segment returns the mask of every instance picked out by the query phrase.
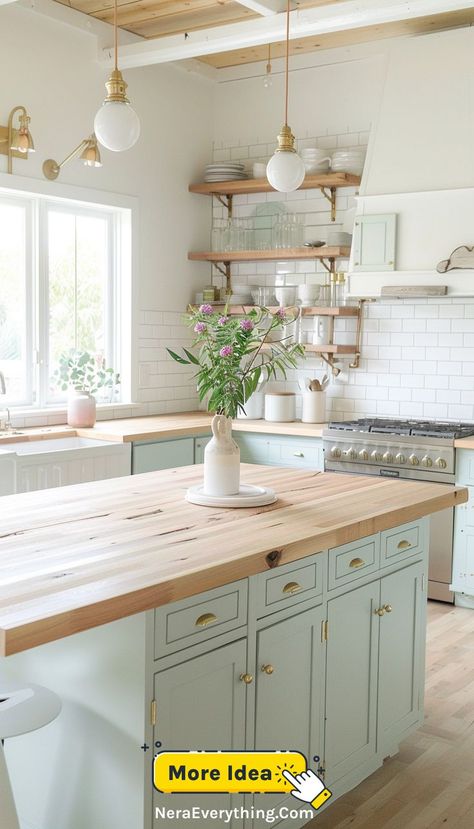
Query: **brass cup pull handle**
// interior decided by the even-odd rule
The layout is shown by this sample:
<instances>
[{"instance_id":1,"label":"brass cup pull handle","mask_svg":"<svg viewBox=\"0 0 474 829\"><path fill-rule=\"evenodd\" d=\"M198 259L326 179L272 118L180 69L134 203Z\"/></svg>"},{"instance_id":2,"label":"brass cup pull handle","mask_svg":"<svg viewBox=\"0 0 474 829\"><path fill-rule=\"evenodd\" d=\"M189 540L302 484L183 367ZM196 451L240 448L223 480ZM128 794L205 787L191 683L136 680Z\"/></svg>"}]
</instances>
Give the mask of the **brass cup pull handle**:
<instances>
[{"instance_id":1,"label":"brass cup pull handle","mask_svg":"<svg viewBox=\"0 0 474 829\"><path fill-rule=\"evenodd\" d=\"M393 609L391 605L389 604L385 604L383 607L386 613L391 613Z\"/></svg>"},{"instance_id":2,"label":"brass cup pull handle","mask_svg":"<svg viewBox=\"0 0 474 829\"><path fill-rule=\"evenodd\" d=\"M358 557L353 559L350 562L349 567L355 569L359 568L365 565L365 561Z\"/></svg>"},{"instance_id":3,"label":"brass cup pull handle","mask_svg":"<svg viewBox=\"0 0 474 829\"><path fill-rule=\"evenodd\" d=\"M295 582L289 582L282 588L282 592L285 594L290 595L294 594L302 590L302 587L299 583Z\"/></svg>"},{"instance_id":4,"label":"brass cup pull handle","mask_svg":"<svg viewBox=\"0 0 474 829\"><path fill-rule=\"evenodd\" d=\"M205 613L198 617L195 623L195 626L200 627L204 627L217 621L217 616L213 613Z\"/></svg>"},{"instance_id":5,"label":"brass cup pull handle","mask_svg":"<svg viewBox=\"0 0 474 829\"><path fill-rule=\"evenodd\" d=\"M298 451L293 453L294 457L304 458L304 453L300 451Z\"/></svg>"},{"instance_id":6,"label":"brass cup pull handle","mask_svg":"<svg viewBox=\"0 0 474 829\"><path fill-rule=\"evenodd\" d=\"M253 681L253 676L247 673L242 673L240 676L240 680L246 684L247 685L251 684Z\"/></svg>"},{"instance_id":7,"label":"brass cup pull handle","mask_svg":"<svg viewBox=\"0 0 474 829\"><path fill-rule=\"evenodd\" d=\"M379 615L377 616L382 617L384 616L386 611L384 607L380 607L374 611L375 615Z\"/></svg>"},{"instance_id":8,"label":"brass cup pull handle","mask_svg":"<svg viewBox=\"0 0 474 829\"><path fill-rule=\"evenodd\" d=\"M399 542L397 546L397 549L401 550L410 548L413 545L407 540L403 540Z\"/></svg>"},{"instance_id":9,"label":"brass cup pull handle","mask_svg":"<svg viewBox=\"0 0 474 829\"><path fill-rule=\"evenodd\" d=\"M272 675L274 672L274 667L270 664L266 664L261 666L261 671L268 675Z\"/></svg>"}]
</instances>

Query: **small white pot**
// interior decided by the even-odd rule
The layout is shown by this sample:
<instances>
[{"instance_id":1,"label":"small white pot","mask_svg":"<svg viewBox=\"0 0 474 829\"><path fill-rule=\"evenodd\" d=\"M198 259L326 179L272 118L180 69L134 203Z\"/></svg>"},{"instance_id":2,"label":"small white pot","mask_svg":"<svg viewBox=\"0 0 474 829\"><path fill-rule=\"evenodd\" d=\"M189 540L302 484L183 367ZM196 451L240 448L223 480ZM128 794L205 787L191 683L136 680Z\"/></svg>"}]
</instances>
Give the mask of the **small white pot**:
<instances>
[{"instance_id":1,"label":"small white pot","mask_svg":"<svg viewBox=\"0 0 474 829\"><path fill-rule=\"evenodd\" d=\"M223 415L215 415L211 425L213 436L205 448L204 457L204 494L214 496L237 495L240 490L240 449L232 438L232 420Z\"/></svg>"},{"instance_id":2,"label":"small white pot","mask_svg":"<svg viewBox=\"0 0 474 829\"><path fill-rule=\"evenodd\" d=\"M296 398L294 393L290 392L274 392L265 394L265 420L272 422L290 422L295 420L296 414Z\"/></svg>"},{"instance_id":3,"label":"small white pot","mask_svg":"<svg viewBox=\"0 0 474 829\"><path fill-rule=\"evenodd\" d=\"M263 410L264 396L262 392L254 392L248 400L244 403L245 413L240 410L236 416L240 419L261 419L263 416Z\"/></svg>"},{"instance_id":4,"label":"small white pot","mask_svg":"<svg viewBox=\"0 0 474 829\"><path fill-rule=\"evenodd\" d=\"M326 396L324 391L307 391L302 394L302 422L307 423L324 423L326 415Z\"/></svg>"},{"instance_id":5,"label":"small white pot","mask_svg":"<svg viewBox=\"0 0 474 829\"><path fill-rule=\"evenodd\" d=\"M67 410L67 422L69 426L76 428L83 428L94 427L96 420L96 400L91 394L80 388L75 388L70 390L69 394Z\"/></svg>"}]
</instances>

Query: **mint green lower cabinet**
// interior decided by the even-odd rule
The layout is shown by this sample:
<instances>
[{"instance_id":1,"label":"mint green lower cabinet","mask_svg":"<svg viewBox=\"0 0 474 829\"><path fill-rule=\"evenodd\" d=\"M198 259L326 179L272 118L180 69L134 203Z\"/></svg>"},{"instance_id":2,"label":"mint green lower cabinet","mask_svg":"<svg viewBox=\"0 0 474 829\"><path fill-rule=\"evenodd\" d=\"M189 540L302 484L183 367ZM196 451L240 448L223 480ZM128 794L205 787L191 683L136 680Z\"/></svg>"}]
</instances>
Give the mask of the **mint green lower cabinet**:
<instances>
[{"instance_id":1,"label":"mint green lower cabinet","mask_svg":"<svg viewBox=\"0 0 474 829\"><path fill-rule=\"evenodd\" d=\"M132 449L132 474L136 474L190 465L194 464L194 440L192 437L166 441L157 441L146 443L134 443Z\"/></svg>"},{"instance_id":2,"label":"mint green lower cabinet","mask_svg":"<svg viewBox=\"0 0 474 829\"><path fill-rule=\"evenodd\" d=\"M301 438L291 436L267 434L253 434L234 431L233 436L241 449L241 462L310 469L323 470L324 462L322 439L305 437Z\"/></svg>"},{"instance_id":3,"label":"mint green lower cabinet","mask_svg":"<svg viewBox=\"0 0 474 829\"><path fill-rule=\"evenodd\" d=\"M376 755L376 713L378 634L378 618L374 612L377 608L380 590L379 583L375 582L359 587L328 602L328 631L326 673L326 708L325 761L329 786L344 776L355 770Z\"/></svg>"},{"instance_id":4,"label":"mint green lower cabinet","mask_svg":"<svg viewBox=\"0 0 474 829\"><path fill-rule=\"evenodd\" d=\"M324 616L322 608L318 607L266 627L257 633L256 693L254 743L256 750L271 750L282 748L301 751L307 759L309 766L314 767L313 756L323 756L323 698L324 652L321 640L321 628ZM253 802L256 808L278 808L284 804L294 809L296 802L294 798L282 795L256 795ZM261 829L269 824L263 819L254 819L253 829ZM261 669L265 666L273 673L267 673Z\"/></svg>"},{"instance_id":5,"label":"mint green lower cabinet","mask_svg":"<svg viewBox=\"0 0 474 829\"><path fill-rule=\"evenodd\" d=\"M384 756L393 753L405 731L418 723L422 715L422 701L424 662L424 645L426 594L424 590L424 564L417 563L381 579L380 607L392 608L379 621L378 711L377 748Z\"/></svg>"},{"instance_id":6,"label":"mint green lower cabinet","mask_svg":"<svg viewBox=\"0 0 474 829\"><path fill-rule=\"evenodd\" d=\"M194 464L200 464L204 463L204 451L206 446L208 442L212 439L210 435L202 438L196 438L194 442Z\"/></svg>"},{"instance_id":7,"label":"mint green lower cabinet","mask_svg":"<svg viewBox=\"0 0 474 829\"><path fill-rule=\"evenodd\" d=\"M156 674L154 681L154 692L157 703L157 722L153 739L162 743L162 750L193 750L208 749L237 750L245 748L246 685L240 679L240 674L246 670L246 640L240 640L196 657ZM196 806L212 809L231 809L243 804L243 796L225 794L197 795L164 795L154 791L153 808L191 809ZM186 829L192 821L186 819L160 820L159 825L176 829ZM232 829L241 829L243 823L234 819L228 826Z\"/></svg>"}]
</instances>

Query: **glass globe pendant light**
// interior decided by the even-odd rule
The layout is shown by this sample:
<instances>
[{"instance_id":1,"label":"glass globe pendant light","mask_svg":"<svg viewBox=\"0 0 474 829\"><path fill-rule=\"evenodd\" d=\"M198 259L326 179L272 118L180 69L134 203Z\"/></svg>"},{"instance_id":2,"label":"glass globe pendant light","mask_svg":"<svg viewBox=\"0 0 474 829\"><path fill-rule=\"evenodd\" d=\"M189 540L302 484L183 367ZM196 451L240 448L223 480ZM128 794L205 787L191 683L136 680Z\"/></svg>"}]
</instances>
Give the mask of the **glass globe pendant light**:
<instances>
[{"instance_id":1,"label":"glass globe pendant light","mask_svg":"<svg viewBox=\"0 0 474 829\"><path fill-rule=\"evenodd\" d=\"M305 169L303 161L297 153L294 146L295 138L288 124L288 97L289 75L289 35L290 13L290 0L287 0L286 52L285 89L285 122L278 136L278 146L268 163L266 173L269 183L275 190L286 193L294 192L303 182L305 175Z\"/></svg>"},{"instance_id":2,"label":"glass globe pendant light","mask_svg":"<svg viewBox=\"0 0 474 829\"><path fill-rule=\"evenodd\" d=\"M126 94L127 85L118 66L118 36L117 13L117 0L114 0L114 44L115 66L106 83L107 95L94 120L94 131L99 142L108 149L115 152L120 152L130 149L138 140L140 133L140 120L131 106Z\"/></svg>"}]
</instances>

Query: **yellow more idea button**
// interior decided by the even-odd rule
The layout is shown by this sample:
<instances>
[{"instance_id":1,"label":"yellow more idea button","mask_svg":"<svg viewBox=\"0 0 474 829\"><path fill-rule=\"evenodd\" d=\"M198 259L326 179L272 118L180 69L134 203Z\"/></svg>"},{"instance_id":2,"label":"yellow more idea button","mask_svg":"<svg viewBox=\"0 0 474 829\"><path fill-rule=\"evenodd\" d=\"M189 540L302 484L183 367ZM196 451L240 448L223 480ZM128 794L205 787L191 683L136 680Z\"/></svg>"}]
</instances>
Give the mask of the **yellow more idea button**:
<instances>
[{"instance_id":1,"label":"yellow more idea button","mask_svg":"<svg viewBox=\"0 0 474 829\"><path fill-rule=\"evenodd\" d=\"M307 765L306 758L298 751L267 751L263 752L239 751L192 751L170 752L164 751L154 758L153 779L155 788L164 793L289 793L293 786L283 775L283 771L290 772L293 776L306 771Z\"/></svg>"}]
</instances>

